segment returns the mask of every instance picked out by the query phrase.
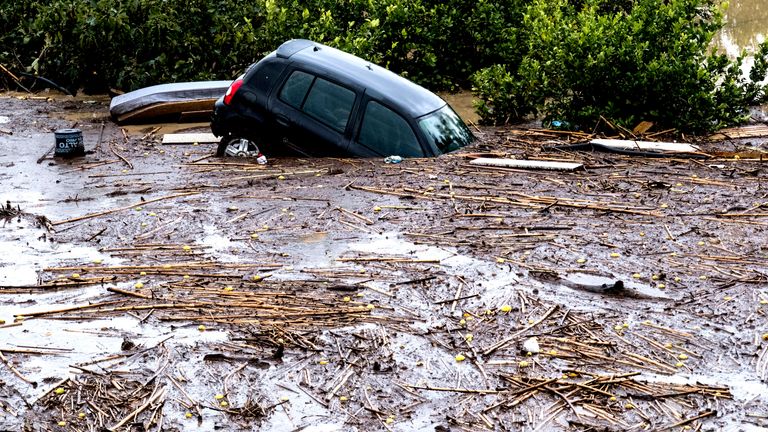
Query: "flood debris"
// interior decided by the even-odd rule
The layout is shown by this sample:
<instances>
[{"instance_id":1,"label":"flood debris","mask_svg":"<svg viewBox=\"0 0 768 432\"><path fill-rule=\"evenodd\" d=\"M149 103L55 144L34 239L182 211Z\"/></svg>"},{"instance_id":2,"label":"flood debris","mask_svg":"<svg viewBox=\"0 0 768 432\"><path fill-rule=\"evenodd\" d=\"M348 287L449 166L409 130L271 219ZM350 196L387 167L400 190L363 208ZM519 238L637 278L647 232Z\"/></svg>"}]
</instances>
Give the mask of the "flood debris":
<instances>
[{"instance_id":1,"label":"flood debris","mask_svg":"<svg viewBox=\"0 0 768 432\"><path fill-rule=\"evenodd\" d=\"M221 139L210 133L176 133L174 134L164 134L162 140L162 144L182 144L205 143L218 143Z\"/></svg>"},{"instance_id":2,"label":"flood debris","mask_svg":"<svg viewBox=\"0 0 768 432\"><path fill-rule=\"evenodd\" d=\"M568 171L573 171L579 169L583 169L583 164L579 163L554 161L525 160L517 159L478 158L470 161L470 164L475 165L525 169L557 170Z\"/></svg>"},{"instance_id":3,"label":"flood debris","mask_svg":"<svg viewBox=\"0 0 768 432\"><path fill-rule=\"evenodd\" d=\"M196 82L165 84L157 85L141 89L114 97L110 104L110 114L117 123L125 124L141 122L145 123L167 119L179 120L179 121L209 117L213 111L214 101L225 93L232 81L202 81Z\"/></svg>"},{"instance_id":4,"label":"flood debris","mask_svg":"<svg viewBox=\"0 0 768 432\"><path fill-rule=\"evenodd\" d=\"M162 146L152 135L158 126L121 130L107 122L103 139L134 165L132 170L106 150L92 163L34 164L40 151L19 136L37 131L32 119L50 126L42 135L71 122L57 119L56 103L0 99L0 104L30 115L30 123L19 122L19 134L0 138L14 156L0 156L14 204L1 207L11 220L0 233L0 241L19 261L0 263L4 286L0 288L0 353L0 430L36 430L298 430L308 427L357 430L630 430L723 429L736 425L763 427L768 354L765 338L768 301L764 232L768 215L761 190L766 175L759 161L728 155L734 145L700 145L712 160L639 157L617 153L553 149L590 140L589 134L514 128L481 128L482 142L462 153L385 165L381 160L274 158L268 167L247 159L217 159L206 146ZM520 170L469 164L476 156L580 163L585 170ZM55 244L16 220L22 209L55 218ZM33 274L13 288L14 273L28 266ZM99 131L101 119L79 125L85 130ZM50 108L51 114L35 115L27 105Z\"/></svg>"}]
</instances>

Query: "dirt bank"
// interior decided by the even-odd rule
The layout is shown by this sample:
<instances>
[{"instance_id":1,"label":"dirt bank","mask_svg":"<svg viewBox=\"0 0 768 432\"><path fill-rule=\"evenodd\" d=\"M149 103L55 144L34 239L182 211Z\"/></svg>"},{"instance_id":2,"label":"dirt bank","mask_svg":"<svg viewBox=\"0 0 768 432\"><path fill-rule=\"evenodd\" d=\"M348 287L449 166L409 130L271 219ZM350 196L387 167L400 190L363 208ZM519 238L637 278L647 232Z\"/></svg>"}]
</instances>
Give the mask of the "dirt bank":
<instances>
[{"instance_id":1,"label":"dirt bank","mask_svg":"<svg viewBox=\"0 0 768 432\"><path fill-rule=\"evenodd\" d=\"M658 159L546 149L568 136L514 128L478 130L482 142L455 155L388 165L379 160L272 159L268 165L212 157L212 145L160 145L161 134L179 126L120 128L108 121L105 99L22 100L7 94L0 98L0 127L12 133L0 133L0 204L10 200L0 231L0 354L0 430L368 430L683 430L761 430L768 425L768 340L767 217L766 164L752 158L763 145L749 140L708 143L705 149L728 152L711 159ZM586 170L571 172L490 169L468 165L467 153L481 153L584 162ZM53 129L76 126L84 130L87 156L71 160L39 159L53 143Z\"/></svg>"}]
</instances>

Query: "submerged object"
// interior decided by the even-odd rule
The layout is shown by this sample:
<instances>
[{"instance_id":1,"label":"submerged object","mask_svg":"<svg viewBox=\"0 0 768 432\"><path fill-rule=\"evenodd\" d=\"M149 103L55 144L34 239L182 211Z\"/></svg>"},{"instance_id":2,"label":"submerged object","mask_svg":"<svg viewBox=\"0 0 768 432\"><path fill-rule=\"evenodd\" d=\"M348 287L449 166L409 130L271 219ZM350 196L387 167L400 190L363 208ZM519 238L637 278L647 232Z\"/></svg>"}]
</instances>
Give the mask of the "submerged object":
<instances>
[{"instance_id":1,"label":"submerged object","mask_svg":"<svg viewBox=\"0 0 768 432\"><path fill-rule=\"evenodd\" d=\"M154 122L160 120L186 121L200 119L209 119L212 113L215 101L227 91L231 81L202 81L156 85L136 90L113 98L110 104L110 113L113 119L120 124L131 123Z\"/></svg>"}]
</instances>

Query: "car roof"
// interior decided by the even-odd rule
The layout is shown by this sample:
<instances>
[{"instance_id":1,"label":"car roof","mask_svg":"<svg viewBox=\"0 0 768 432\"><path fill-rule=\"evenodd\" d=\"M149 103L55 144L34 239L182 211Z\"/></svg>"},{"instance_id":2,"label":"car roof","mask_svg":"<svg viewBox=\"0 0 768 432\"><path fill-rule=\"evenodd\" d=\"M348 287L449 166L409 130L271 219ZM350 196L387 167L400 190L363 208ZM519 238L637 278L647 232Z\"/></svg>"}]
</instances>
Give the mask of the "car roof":
<instances>
[{"instance_id":1,"label":"car roof","mask_svg":"<svg viewBox=\"0 0 768 432\"><path fill-rule=\"evenodd\" d=\"M345 82L352 82L362 87L375 98L415 118L427 114L443 107L447 103L430 91L386 69L353 55L325 45L304 39L295 39L283 43L276 51L277 57L289 59L301 65L305 65L310 69L314 68L322 71L330 78Z\"/></svg>"}]
</instances>

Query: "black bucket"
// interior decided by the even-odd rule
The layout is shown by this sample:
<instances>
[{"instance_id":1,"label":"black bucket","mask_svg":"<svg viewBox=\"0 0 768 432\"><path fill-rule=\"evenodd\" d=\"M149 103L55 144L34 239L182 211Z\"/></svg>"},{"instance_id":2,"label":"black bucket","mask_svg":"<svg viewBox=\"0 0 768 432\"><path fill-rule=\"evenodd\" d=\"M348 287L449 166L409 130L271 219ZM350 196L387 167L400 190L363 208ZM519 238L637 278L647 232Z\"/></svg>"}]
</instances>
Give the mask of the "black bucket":
<instances>
[{"instance_id":1,"label":"black bucket","mask_svg":"<svg viewBox=\"0 0 768 432\"><path fill-rule=\"evenodd\" d=\"M83 135L81 129L60 129L55 131L55 149L54 156L61 157L69 157L84 156L85 152L83 141Z\"/></svg>"}]
</instances>

